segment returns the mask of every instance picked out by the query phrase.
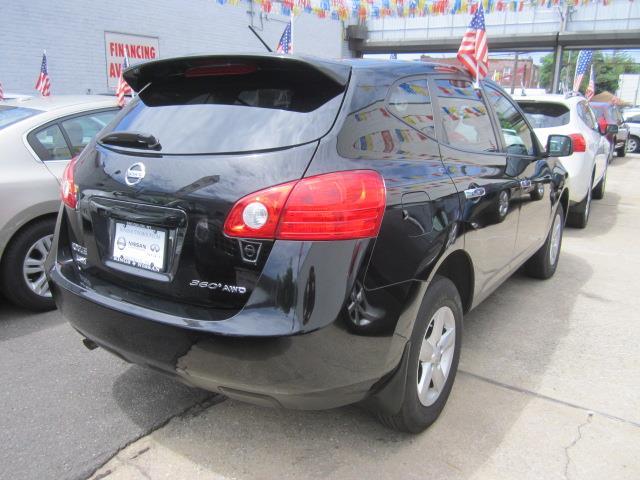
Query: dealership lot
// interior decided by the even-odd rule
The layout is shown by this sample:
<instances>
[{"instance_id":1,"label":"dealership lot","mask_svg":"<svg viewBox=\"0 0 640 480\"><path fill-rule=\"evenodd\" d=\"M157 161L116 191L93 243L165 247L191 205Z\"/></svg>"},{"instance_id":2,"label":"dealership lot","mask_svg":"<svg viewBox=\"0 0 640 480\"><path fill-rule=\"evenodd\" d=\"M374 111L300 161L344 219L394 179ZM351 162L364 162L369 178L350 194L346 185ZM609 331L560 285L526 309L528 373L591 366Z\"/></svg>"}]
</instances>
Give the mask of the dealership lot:
<instances>
[{"instance_id":1,"label":"dealership lot","mask_svg":"<svg viewBox=\"0 0 640 480\"><path fill-rule=\"evenodd\" d=\"M202 391L192 390L150 371L125 364L101 350L89 352L57 312L34 315L0 303L0 403L1 478L85 478L104 463L95 478L363 478L587 478L640 478L640 321L639 239L640 231L639 154L615 159L609 171L606 198L595 202L587 230L566 229L561 261L555 277L545 283L517 274L466 318L464 344L458 377L444 414L425 434L409 436L387 430L355 406L326 412L299 412L265 409L218 399Z\"/></svg>"}]
</instances>

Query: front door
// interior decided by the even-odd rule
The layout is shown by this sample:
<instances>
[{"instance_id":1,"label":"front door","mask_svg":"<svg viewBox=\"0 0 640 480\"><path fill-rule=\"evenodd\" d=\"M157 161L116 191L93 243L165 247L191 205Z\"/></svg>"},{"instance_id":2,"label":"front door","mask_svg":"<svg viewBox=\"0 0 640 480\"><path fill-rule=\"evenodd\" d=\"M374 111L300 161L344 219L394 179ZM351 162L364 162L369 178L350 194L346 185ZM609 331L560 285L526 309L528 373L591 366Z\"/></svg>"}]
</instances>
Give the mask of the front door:
<instances>
[{"instance_id":1,"label":"front door","mask_svg":"<svg viewBox=\"0 0 640 480\"><path fill-rule=\"evenodd\" d=\"M507 174L507 156L501 149L489 112L480 92L474 88L470 81L461 76L436 76L432 78L432 92L436 93L437 129L441 155L446 168L455 184L463 207L463 223L465 230L465 248L472 258L476 272L475 287L479 295L492 289L504 276L513 257L517 233L518 209L512 200L517 193L518 181Z\"/></svg>"},{"instance_id":2,"label":"front door","mask_svg":"<svg viewBox=\"0 0 640 480\"><path fill-rule=\"evenodd\" d=\"M489 85L485 85L486 96L500 123L503 144L502 149L507 154L507 174L517 180L518 188L513 202L519 204L520 212L514 257L522 258L528 256L544 243L550 221L553 201L550 196L551 170L536 137L522 113L513 101L501 91Z\"/></svg>"}]
</instances>

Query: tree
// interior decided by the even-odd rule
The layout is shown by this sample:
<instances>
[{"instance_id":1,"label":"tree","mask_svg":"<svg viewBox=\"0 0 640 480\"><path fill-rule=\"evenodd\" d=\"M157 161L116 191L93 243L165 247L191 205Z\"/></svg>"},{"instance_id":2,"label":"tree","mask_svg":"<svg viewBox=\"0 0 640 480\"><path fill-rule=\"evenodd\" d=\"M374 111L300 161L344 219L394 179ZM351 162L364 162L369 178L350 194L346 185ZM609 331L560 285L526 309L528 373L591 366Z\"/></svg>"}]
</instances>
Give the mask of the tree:
<instances>
[{"instance_id":1,"label":"tree","mask_svg":"<svg viewBox=\"0 0 640 480\"><path fill-rule=\"evenodd\" d=\"M619 75L626 73L640 73L640 65L634 62L633 58L626 53L622 52L614 52L611 54L606 54L601 51L594 51L593 58L593 62L596 80L596 93L607 91L614 93L618 90ZM564 81L568 88L572 88L578 54L578 51L565 51L562 58L561 81ZM553 74L553 54L548 54L541 59L540 76L540 87L550 90ZM584 92L588 84L589 78L588 71L584 76L580 87L580 91Z\"/></svg>"}]
</instances>

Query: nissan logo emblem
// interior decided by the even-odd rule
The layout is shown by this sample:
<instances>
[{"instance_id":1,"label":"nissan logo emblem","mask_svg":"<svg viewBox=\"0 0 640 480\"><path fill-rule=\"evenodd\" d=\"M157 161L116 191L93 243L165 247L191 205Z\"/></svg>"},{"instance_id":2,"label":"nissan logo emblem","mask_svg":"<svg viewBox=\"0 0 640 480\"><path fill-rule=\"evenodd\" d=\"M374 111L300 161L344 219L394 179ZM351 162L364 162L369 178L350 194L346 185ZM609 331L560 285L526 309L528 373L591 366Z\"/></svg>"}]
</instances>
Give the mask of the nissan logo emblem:
<instances>
[{"instance_id":1,"label":"nissan logo emblem","mask_svg":"<svg viewBox=\"0 0 640 480\"><path fill-rule=\"evenodd\" d=\"M132 186L138 184L145 176L146 172L145 165L140 162L135 163L128 168L125 175L125 181L127 185Z\"/></svg>"}]
</instances>

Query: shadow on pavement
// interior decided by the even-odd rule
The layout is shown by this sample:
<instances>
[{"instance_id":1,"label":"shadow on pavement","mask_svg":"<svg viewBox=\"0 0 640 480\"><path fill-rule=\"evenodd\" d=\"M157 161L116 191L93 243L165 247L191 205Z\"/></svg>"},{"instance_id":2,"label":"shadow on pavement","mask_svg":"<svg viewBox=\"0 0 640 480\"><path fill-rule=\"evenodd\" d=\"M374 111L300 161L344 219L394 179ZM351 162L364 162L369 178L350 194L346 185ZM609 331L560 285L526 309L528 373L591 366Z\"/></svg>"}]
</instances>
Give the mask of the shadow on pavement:
<instances>
[{"instance_id":1,"label":"shadow on pavement","mask_svg":"<svg viewBox=\"0 0 640 480\"><path fill-rule=\"evenodd\" d=\"M558 345L568 333L570 313L583 285L592 274L590 266L578 256L564 254L555 278L545 282L532 279L518 273L467 317L460 374L442 416L430 429L418 436L406 435L386 429L364 410L354 406L326 411L296 411L262 408L229 400L194 416L178 418L153 434L153 440L182 459L186 458L199 471L208 470L221 475L246 479L261 478L393 478L471 478L497 450L532 398L496 386L464 373L465 370L479 376L534 390L545 372ZM140 415L135 406L135 395L119 392L116 385L114 392L122 409L135 420ZM126 392L129 384L153 380L130 368L118 383Z\"/></svg>"},{"instance_id":2,"label":"shadow on pavement","mask_svg":"<svg viewBox=\"0 0 640 480\"><path fill-rule=\"evenodd\" d=\"M3 298L0 301L0 342L17 338L49 328L59 325L65 321L57 310L40 313L35 313L25 309L15 306Z\"/></svg>"}]
</instances>

